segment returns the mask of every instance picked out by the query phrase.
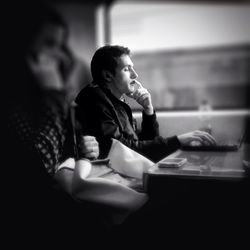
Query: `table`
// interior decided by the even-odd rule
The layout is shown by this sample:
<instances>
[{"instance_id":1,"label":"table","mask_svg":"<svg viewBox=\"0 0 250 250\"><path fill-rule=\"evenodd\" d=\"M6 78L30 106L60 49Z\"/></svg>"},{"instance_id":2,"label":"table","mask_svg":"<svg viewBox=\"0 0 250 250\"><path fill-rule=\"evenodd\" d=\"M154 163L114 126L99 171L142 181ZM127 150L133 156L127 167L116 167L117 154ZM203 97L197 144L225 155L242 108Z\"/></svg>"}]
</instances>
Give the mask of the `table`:
<instances>
[{"instance_id":1,"label":"table","mask_svg":"<svg viewBox=\"0 0 250 250\"><path fill-rule=\"evenodd\" d=\"M200 223L200 220L206 221L206 223L222 221L227 222L234 221L234 224L239 221L246 221L245 217L249 218L249 214L250 208L248 203L250 190L249 179L249 171L243 166L243 160L249 160L249 153L250 145L244 143L241 148L235 152L209 152L187 151L178 150L165 158L185 157L188 161L181 167L177 169L173 168L159 168L157 163L144 174L144 189L148 192L149 196L157 206L167 208L172 207L171 212L179 221L188 220L188 223Z\"/></svg>"},{"instance_id":2,"label":"table","mask_svg":"<svg viewBox=\"0 0 250 250\"><path fill-rule=\"evenodd\" d=\"M149 183L152 179L164 180L175 179L186 179L192 181L196 180L205 181L230 181L228 182L237 181L242 181L248 180L249 175L249 171L243 163L250 160L250 157L248 153L250 150L250 144L243 144L241 148L237 151L229 152L217 152L185 151L179 150L170 155L163 159L172 158L186 158L187 162L182 166L178 168L159 168L159 162L157 163L145 173L144 178L144 186L147 191Z\"/></svg>"}]
</instances>

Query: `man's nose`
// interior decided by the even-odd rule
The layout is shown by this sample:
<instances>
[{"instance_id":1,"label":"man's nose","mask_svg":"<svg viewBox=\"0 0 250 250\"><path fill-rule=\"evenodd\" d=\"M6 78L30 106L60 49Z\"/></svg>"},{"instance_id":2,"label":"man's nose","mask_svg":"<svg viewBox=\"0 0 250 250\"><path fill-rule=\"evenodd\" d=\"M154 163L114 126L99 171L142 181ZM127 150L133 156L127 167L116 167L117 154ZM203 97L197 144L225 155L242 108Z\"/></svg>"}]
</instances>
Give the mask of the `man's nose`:
<instances>
[{"instance_id":1,"label":"man's nose","mask_svg":"<svg viewBox=\"0 0 250 250\"><path fill-rule=\"evenodd\" d=\"M132 75L131 73L131 78L134 79L135 79L139 76L138 75L134 69L131 69Z\"/></svg>"}]
</instances>

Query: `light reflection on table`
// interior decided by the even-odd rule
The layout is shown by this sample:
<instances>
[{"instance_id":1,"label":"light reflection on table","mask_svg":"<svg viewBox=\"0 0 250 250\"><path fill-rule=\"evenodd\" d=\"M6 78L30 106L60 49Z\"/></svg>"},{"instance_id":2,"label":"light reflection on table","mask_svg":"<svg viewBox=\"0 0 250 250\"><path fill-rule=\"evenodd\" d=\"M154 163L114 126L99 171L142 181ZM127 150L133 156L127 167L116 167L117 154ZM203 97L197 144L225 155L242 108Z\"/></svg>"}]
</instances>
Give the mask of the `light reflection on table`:
<instances>
[{"instance_id":1,"label":"light reflection on table","mask_svg":"<svg viewBox=\"0 0 250 250\"><path fill-rule=\"evenodd\" d=\"M237 151L233 152L209 152L185 151L179 150L165 158L186 158L187 162L182 166L178 168L158 168L158 164L149 169L147 175L159 175L163 176L165 175L170 177L175 176L186 178L190 178L219 179L232 179L239 180L247 178L247 171L244 167L243 160L249 161L249 157L246 152L248 152L250 148L250 145L243 144L241 148Z\"/></svg>"}]
</instances>

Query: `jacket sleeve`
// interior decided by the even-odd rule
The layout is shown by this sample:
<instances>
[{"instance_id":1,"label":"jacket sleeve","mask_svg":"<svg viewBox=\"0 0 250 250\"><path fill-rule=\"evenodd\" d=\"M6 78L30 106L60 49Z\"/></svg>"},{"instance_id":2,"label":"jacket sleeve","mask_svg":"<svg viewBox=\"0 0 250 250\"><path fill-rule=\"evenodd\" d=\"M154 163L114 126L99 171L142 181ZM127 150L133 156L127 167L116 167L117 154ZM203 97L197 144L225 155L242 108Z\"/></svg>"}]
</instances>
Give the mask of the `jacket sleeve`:
<instances>
[{"instance_id":1,"label":"jacket sleeve","mask_svg":"<svg viewBox=\"0 0 250 250\"><path fill-rule=\"evenodd\" d=\"M141 130L138 134L140 140L148 140L153 139L157 136L159 136L159 125L157 121L156 112L155 114L155 111L153 115L146 115L143 111L142 113L142 117Z\"/></svg>"},{"instance_id":2,"label":"jacket sleeve","mask_svg":"<svg viewBox=\"0 0 250 250\"><path fill-rule=\"evenodd\" d=\"M87 125L87 130L84 131L85 134L89 134L97 137L97 139L101 148L101 157L105 157L108 153L109 148L108 146L111 138L115 138L130 148L142 154L147 157L156 162L164 157L168 154L174 151L179 148L180 144L176 136L168 138L163 138L159 136L159 127L156 118L155 114L151 117L145 117L143 121L142 127L143 127L140 140L137 136L130 135L123 133L119 127L116 120L112 110L103 103L93 104L90 109L85 109L79 108L80 114L78 110L78 117L85 117L85 121L82 120L82 124L84 121Z\"/></svg>"}]
</instances>

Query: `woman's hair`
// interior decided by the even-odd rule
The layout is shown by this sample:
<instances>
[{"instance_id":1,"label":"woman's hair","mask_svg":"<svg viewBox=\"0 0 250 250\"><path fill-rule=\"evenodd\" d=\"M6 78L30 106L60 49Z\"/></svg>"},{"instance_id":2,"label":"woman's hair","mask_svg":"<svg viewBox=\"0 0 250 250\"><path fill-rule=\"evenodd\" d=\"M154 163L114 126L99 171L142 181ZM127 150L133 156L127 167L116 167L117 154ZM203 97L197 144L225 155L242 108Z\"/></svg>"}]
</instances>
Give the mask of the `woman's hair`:
<instances>
[{"instance_id":1,"label":"woman's hair","mask_svg":"<svg viewBox=\"0 0 250 250\"><path fill-rule=\"evenodd\" d=\"M31 54L31 46L41 31L49 25L54 25L64 29L64 36L62 45L62 49L68 57L70 62L74 60L71 52L67 45L69 30L67 24L64 20L62 16L53 8L47 4L36 3L32 4L30 1L29 3L15 5L15 8L13 8L12 13L15 20L10 20L9 27L8 37L9 43L8 45L11 49L11 55L7 63L7 71L8 77L12 84L7 88L6 92L14 94L15 92L18 97L22 91L26 91L24 90L33 87L29 82L30 75L30 70L27 63L27 55ZM66 68L61 62L60 68L63 78L67 73L68 67ZM69 63L71 65L74 63ZM15 72L13 75L13 70Z\"/></svg>"},{"instance_id":2,"label":"woman's hair","mask_svg":"<svg viewBox=\"0 0 250 250\"><path fill-rule=\"evenodd\" d=\"M15 37L15 31L17 36L18 44L16 44L18 52L24 55L28 52L32 43L42 29L48 25L52 24L61 27L65 30L65 39L64 37L65 45L68 38L69 33L67 24L59 13L55 9L48 5L44 4L33 4L29 3L29 5L23 5L19 7L18 13L16 17L18 21L15 25L15 30L13 32Z\"/></svg>"},{"instance_id":3,"label":"woman's hair","mask_svg":"<svg viewBox=\"0 0 250 250\"><path fill-rule=\"evenodd\" d=\"M94 82L98 84L103 81L102 72L103 70L107 70L113 74L115 74L115 70L117 66L117 58L121 57L123 55L130 55L130 50L126 47L115 45L105 45L97 50L94 55L91 61L91 71L92 77Z\"/></svg>"}]
</instances>

